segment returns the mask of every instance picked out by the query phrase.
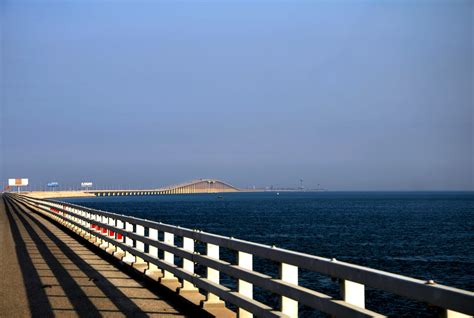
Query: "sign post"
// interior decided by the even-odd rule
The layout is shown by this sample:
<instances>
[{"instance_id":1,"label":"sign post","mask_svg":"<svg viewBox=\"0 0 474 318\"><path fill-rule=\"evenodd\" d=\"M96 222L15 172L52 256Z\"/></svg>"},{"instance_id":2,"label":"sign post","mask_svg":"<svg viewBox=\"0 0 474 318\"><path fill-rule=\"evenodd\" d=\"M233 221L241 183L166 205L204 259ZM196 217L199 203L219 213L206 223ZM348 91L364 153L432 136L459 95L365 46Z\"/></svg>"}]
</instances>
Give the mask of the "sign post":
<instances>
[{"instance_id":1,"label":"sign post","mask_svg":"<svg viewBox=\"0 0 474 318\"><path fill-rule=\"evenodd\" d=\"M91 182L81 182L81 188L85 188L86 191L93 186L93 183Z\"/></svg>"},{"instance_id":2,"label":"sign post","mask_svg":"<svg viewBox=\"0 0 474 318\"><path fill-rule=\"evenodd\" d=\"M53 192L55 188L59 187L59 183L57 182L49 182L48 184L47 182L47 187L52 188L52 190Z\"/></svg>"},{"instance_id":3,"label":"sign post","mask_svg":"<svg viewBox=\"0 0 474 318\"><path fill-rule=\"evenodd\" d=\"M17 188L18 193L20 193L20 187L29 185L28 184L28 178L10 178L12 179L8 179L8 186L16 186Z\"/></svg>"}]
</instances>

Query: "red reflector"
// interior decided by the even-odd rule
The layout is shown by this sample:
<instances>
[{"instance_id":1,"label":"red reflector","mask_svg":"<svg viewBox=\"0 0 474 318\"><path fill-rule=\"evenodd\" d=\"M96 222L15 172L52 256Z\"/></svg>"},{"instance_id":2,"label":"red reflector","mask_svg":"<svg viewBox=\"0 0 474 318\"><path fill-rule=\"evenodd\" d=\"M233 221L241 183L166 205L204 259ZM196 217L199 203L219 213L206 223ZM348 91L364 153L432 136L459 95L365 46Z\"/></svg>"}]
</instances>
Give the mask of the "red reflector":
<instances>
[{"instance_id":1,"label":"red reflector","mask_svg":"<svg viewBox=\"0 0 474 318\"><path fill-rule=\"evenodd\" d=\"M114 231L110 230L109 231L109 236L113 236L112 237L115 235Z\"/></svg>"},{"instance_id":2,"label":"red reflector","mask_svg":"<svg viewBox=\"0 0 474 318\"><path fill-rule=\"evenodd\" d=\"M117 233L117 239L120 240L123 238L121 233Z\"/></svg>"},{"instance_id":3,"label":"red reflector","mask_svg":"<svg viewBox=\"0 0 474 318\"><path fill-rule=\"evenodd\" d=\"M91 223L90 226L92 229L96 228L96 225Z\"/></svg>"},{"instance_id":4,"label":"red reflector","mask_svg":"<svg viewBox=\"0 0 474 318\"><path fill-rule=\"evenodd\" d=\"M102 228L102 233L107 233L107 229L106 228Z\"/></svg>"}]
</instances>

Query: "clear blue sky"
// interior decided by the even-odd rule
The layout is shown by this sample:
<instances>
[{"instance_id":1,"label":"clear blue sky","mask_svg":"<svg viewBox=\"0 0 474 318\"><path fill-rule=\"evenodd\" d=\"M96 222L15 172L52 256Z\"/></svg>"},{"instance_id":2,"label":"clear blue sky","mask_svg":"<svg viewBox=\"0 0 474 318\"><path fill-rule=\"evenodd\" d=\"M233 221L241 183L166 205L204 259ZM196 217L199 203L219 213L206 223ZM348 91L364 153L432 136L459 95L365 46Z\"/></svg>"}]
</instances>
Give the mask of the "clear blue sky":
<instances>
[{"instance_id":1,"label":"clear blue sky","mask_svg":"<svg viewBox=\"0 0 474 318\"><path fill-rule=\"evenodd\" d=\"M3 0L1 6L1 178L28 177L36 187L52 180L71 186L90 179L100 186L152 187L202 177L216 177L239 186L297 186L301 177L309 188L319 184L331 190L473 190L473 1L161 1L37 1Z\"/></svg>"}]
</instances>

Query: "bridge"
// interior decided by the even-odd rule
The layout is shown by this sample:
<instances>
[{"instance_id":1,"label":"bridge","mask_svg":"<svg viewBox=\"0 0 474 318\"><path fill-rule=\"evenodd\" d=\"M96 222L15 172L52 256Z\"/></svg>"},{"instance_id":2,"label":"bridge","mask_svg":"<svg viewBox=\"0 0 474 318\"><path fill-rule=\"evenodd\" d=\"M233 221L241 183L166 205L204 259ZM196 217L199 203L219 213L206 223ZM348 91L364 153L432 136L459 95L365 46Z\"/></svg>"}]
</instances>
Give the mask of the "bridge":
<instances>
[{"instance_id":1,"label":"bridge","mask_svg":"<svg viewBox=\"0 0 474 318\"><path fill-rule=\"evenodd\" d=\"M38 198L53 198L76 197L92 197L97 196L101 197L108 196L143 196L162 195L185 194L223 193L244 191L225 182L215 179L200 179L168 186L152 189L125 189L105 190L71 191L37 191L27 192L27 195Z\"/></svg>"},{"instance_id":2,"label":"bridge","mask_svg":"<svg viewBox=\"0 0 474 318\"><path fill-rule=\"evenodd\" d=\"M85 192L94 194L96 196L111 196L150 195L180 194L214 193L235 192L241 191L239 189L229 184L219 180L213 179L201 179L156 189L144 190L107 190L85 191Z\"/></svg>"},{"instance_id":3,"label":"bridge","mask_svg":"<svg viewBox=\"0 0 474 318\"><path fill-rule=\"evenodd\" d=\"M40 199L18 194L3 194L7 208L0 212L1 220L4 281L1 289L3 302L0 312L13 316L26 308L42 316L65 313L98 316L114 313L128 315L147 315L238 317L298 317L300 304L335 317L386 317L374 308L366 308L366 288L371 288L426 304L437 311L443 317L472 317L474 313L474 293L442 285L432 280L422 280L344 262L200 231L84 207L55 200ZM340 290L340 297L335 297L301 286L298 279L300 271L309 271L331 277ZM255 271L254 262L271 261L279 267L278 274ZM257 300L257 292L273 293L279 297L279 303L270 305ZM225 275L236 280L236 286L229 286L220 278ZM235 255L235 261L226 260L222 256L226 252ZM6 233L13 233L14 242L9 241ZM197 271L200 266L206 271Z\"/></svg>"}]
</instances>

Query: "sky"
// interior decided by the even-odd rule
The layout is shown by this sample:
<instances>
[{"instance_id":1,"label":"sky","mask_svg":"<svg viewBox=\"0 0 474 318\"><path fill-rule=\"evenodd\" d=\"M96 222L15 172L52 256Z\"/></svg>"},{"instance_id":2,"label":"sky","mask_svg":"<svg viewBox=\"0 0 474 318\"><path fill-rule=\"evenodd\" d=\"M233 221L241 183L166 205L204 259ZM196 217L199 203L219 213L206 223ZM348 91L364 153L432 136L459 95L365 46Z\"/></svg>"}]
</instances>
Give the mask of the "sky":
<instances>
[{"instance_id":1,"label":"sky","mask_svg":"<svg viewBox=\"0 0 474 318\"><path fill-rule=\"evenodd\" d=\"M150 188L198 178L218 178L240 187L297 187L301 178L307 188L321 187L336 190L474 190L473 131L474 121L473 73L474 1L449 0L445 1L246 1L39 1L3 0L0 5L1 48L0 81L0 161L2 185L11 177L29 178L32 188L41 188L49 181L57 181L64 187L77 187L81 181L93 181L98 188Z\"/></svg>"}]
</instances>

